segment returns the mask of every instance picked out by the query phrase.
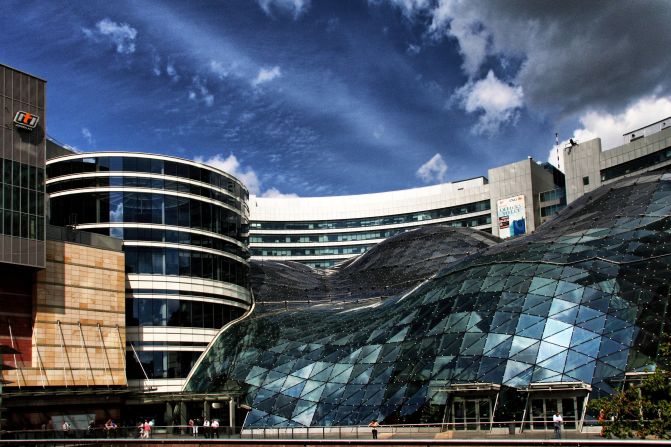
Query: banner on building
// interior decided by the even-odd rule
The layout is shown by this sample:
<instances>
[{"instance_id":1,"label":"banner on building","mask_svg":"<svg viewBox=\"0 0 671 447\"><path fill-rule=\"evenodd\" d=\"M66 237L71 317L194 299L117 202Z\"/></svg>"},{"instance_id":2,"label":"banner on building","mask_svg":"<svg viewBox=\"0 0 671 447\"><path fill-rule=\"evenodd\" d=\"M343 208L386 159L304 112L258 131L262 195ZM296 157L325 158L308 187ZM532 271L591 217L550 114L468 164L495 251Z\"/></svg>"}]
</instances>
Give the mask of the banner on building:
<instances>
[{"instance_id":1,"label":"banner on building","mask_svg":"<svg viewBox=\"0 0 671 447\"><path fill-rule=\"evenodd\" d=\"M497 216L499 237L506 238L522 235L526 233L526 223L525 200L524 194L497 201Z\"/></svg>"}]
</instances>

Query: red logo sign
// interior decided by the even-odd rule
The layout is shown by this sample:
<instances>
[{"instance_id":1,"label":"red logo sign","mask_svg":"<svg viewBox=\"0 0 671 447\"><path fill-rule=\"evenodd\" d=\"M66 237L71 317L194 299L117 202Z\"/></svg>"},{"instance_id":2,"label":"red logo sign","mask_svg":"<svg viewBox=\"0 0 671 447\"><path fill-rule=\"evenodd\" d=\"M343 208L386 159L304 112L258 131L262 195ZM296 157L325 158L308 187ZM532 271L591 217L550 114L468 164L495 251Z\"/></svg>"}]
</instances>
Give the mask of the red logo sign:
<instances>
[{"instance_id":1,"label":"red logo sign","mask_svg":"<svg viewBox=\"0 0 671 447\"><path fill-rule=\"evenodd\" d=\"M22 111L18 111L14 119L15 126L24 129L29 130L33 130L37 125L39 121L39 117L28 112Z\"/></svg>"}]
</instances>

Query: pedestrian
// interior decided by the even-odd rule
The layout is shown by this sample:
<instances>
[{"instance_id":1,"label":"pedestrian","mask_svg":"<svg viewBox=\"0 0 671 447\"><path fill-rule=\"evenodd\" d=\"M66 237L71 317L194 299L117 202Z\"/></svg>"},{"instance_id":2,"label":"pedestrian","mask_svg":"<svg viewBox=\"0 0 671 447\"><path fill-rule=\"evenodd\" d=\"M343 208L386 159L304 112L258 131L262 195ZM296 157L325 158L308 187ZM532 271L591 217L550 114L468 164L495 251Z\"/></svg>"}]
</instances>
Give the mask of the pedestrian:
<instances>
[{"instance_id":1,"label":"pedestrian","mask_svg":"<svg viewBox=\"0 0 671 447\"><path fill-rule=\"evenodd\" d=\"M70 433L71 427L69 422L65 420L64 420L62 424L63 437L65 438L69 438L70 437Z\"/></svg>"},{"instance_id":2,"label":"pedestrian","mask_svg":"<svg viewBox=\"0 0 671 447\"><path fill-rule=\"evenodd\" d=\"M138 437L142 439L143 438L145 437L144 427L144 423L141 419L140 422L138 426L139 431L138 433Z\"/></svg>"},{"instance_id":3,"label":"pedestrian","mask_svg":"<svg viewBox=\"0 0 671 447\"><path fill-rule=\"evenodd\" d=\"M554 413L553 420L555 438L560 440L561 436L561 425L563 424L563 420L558 410Z\"/></svg>"},{"instance_id":4,"label":"pedestrian","mask_svg":"<svg viewBox=\"0 0 671 447\"><path fill-rule=\"evenodd\" d=\"M219 438L219 421L218 419L214 419L211 423L211 431L212 437L213 439L216 435L216 438Z\"/></svg>"},{"instance_id":5,"label":"pedestrian","mask_svg":"<svg viewBox=\"0 0 671 447\"><path fill-rule=\"evenodd\" d=\"M191 417L188 422L188 426L189 426L191 433L192 431L192 436L195 437L197 436L197 427L193 419Z\"/></svg>"},{"instance_id":6,"label":"pedestrian","mask_svg":"<svg viewBox=\"0 0 671 447\"><path fill-rule=\"evenodd\" d=\"M203 422L203 431L205 439L210 437L210 423L209 419L205 418Z\"/></svg>"},{"instance_id":7,"label":"pedestrian","mask_svg":"<svg viewBox=\"0 0 671 447\"><path fill-rule=\"evenodd\" d=\"M369 424L368 426L371 427L372 431L372 437L373 439L377 439L379 423L378 422L376 419L373 419Z\"/></svg>"},{"instance_id":8,"label":"pedestrian","mask_svg":"<svg viewBox=\"0 0 671 447\"><path fill-rule=\"evenodd\" d=\"M144 423L143 429L144 431L144 436L142 436L146 439L150 438L152 429L152 426L149 420L147 418Z\"/></svg>"}]
</instances>

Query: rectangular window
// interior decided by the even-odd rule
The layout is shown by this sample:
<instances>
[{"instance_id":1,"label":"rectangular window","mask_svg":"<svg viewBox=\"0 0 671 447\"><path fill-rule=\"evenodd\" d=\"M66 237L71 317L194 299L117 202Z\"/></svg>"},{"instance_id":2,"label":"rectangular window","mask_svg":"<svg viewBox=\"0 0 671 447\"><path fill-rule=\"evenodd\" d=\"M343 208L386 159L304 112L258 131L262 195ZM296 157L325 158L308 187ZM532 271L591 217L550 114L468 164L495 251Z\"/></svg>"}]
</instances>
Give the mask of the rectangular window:
<instances>
[{"instance_id":1,"label":"rectangular window","mask_svg":"<svg viewBox=\"0 0 671 447\"><path fill-rule=\"evenodd\" d=\"M589 184L589 177L587 176L588 177L583 177L582 181L584 186L590 185Z\"/></svg>"}]
</instances>

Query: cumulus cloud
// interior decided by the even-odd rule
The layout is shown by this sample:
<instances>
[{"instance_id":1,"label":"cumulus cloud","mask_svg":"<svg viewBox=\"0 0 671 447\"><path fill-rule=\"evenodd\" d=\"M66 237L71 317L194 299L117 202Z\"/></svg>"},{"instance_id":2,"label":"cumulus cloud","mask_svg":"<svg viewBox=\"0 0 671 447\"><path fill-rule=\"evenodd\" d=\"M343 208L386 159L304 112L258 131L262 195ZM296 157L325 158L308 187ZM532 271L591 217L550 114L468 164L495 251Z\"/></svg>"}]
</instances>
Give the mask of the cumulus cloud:
<instances>
[{"instance_id":1,"label":"cumulus cloud","mask_svg":"<svg viewBox=\"0 0 671 447\"><path fill-rule=\"evenodd\" d=\"M271 68L261 68L258 73L256 77L252 82L252 85L256 86L263 83L269 82L281 76L282 75L281 70L279 66L275 66Z\"/></svg>"},{"instance_id":2,"label":"cumulus cloud","mask_svg":"<svg viewBox=\"0 0 671 447\"><path fill-rule=\"evenodd\" d=\"M251 194L259 194L260 190L260 181L255 171L250 166L242 166L240 162L232 152L228 157L225 157L221 154L216 154L209 158L198 156L194 158L195 161L201 163L206 164L221 170L238 178L249 190Z\"/></svg>"},{"instance_id":3,"label":"cumulus cloud","mask_svg":"<svg viewBox=\"0 0 671 447\"><path fill-rule=\"evenodd\" d=\"M658 97L650 96L641 99L633 103L622 112L614 114L603 112L589 111L580 116L579 121L581 126L573 131L571 138L580 143L596 138L601 138L602 150L607 150L624 144L623 134L637 129L666 118L671 117L671 97ZM554 147L549 153L548 161L557 166L557 151ZM559 143L559 148L564 148L569 138ZM563 159L558 162L563 166Z\"/></svg>"},{"instance_id":4,"label":"cumulus cloud","mask_svg":"<svg viewBox=\"0 0 671 447\"><path fill-rule=\"evenodd\" d=\"M294 193L290 193L286 194L281 192L276 188L275 187L271 187L262 194L261 197L274 198L294 198L299 197L298 195Z\"/></svg>"},{"instance_id":5,"label":"cumulus cloud","mask_svg":"<svg viewBox=\"0 0 671 447\"><path fill-rule=\"evenodd\" d=\"M502 124L516 119L518 109L522 107L524 95L521 87L508 84L498 79L491 69L486 77L476 82L470 81L456 91L452 99L468 113L480 113L478 122L472 129L475 134L491 134L497 132Z\"/></svg>"},{"instance_id":6,"label":"cumulus cloud","mask_svg":"<svg viewBox=\"0 0 671 447\"><path fill-rule=\"evenodd\" d=\"M272 16L274 11L287 14L293 15L294 19L295 20L307 11L310 5L310 0L258 0L259 5L266 15Z\"/></svg>"},{"instance_id":7,"label":"cumulus cloud","mask_svg":"<svg viewBox=\"0 0 671 447\"><path fill-rule=\"evenodd\" d=\"M83 28L84 35L97 42L102 41L108 41L113 45L117 53L122 54L130 54L134 53L136 48L135 44L135 40L137 36L137 30L128 24L115 22L108 18L104 18L95 25L95 29Z\"/></svg>"},{"instance_id":8,"label":"cumulus cloud","mask_svg":"<svg viewBox=\"0 0 671 447\"><path fill-rule=\"evenodd\" d=\"M416 172L416 176L421 179L425 183L440 183L445 182L448 167L441 155L442 154L436 153L433 157L421 166L419 168Z\"/></svg>"},{"instance_id":9,"label":"cumulus cloud","mask_svg":"<svg viewBox=\"0 0 671 447\"><path fill-rule=\"evenodd\" d=\"M243 166L235 155L232 153L226 157L222 154L216 154L208 158L201 156L194 157L194 161L212 166L238 178L248 189L250 194L262 197L282 198L287 198L298 197L298 195L293 193L285 194L281 192L276 188L272 187L262 192L261 183L259 177L251 166Z\"/></svg>"},{"instance_id":10,"label":"cumulus cloud","mask_svg":"<svg viewBox=\"0 0 671 447\"><path fill-rule=\"evenodd\" d=\"M432 1L388 0L390 4L402 9L405 15L425 21L429 35L456 38L463 58L463 70L470 77L475 77L489 57L517 61L520 67L515 76L515 84L523 87L526 105L540 112L559 118L578 115L589 110L610 110L618 112L625 109L631 99L652 95L667 96L671 93L671 59L667 54L671 44L671 3L666 1L624 2L587 2L580 0L565 0L560 2L528 0L436 0Z\"/></svg>"},{"instance_id":11,"label":"cumulus cloud","mask_svg":"<svg viewBox=\"0 0 671 447\"><path fill-rule=\"evenodd\" d=\"M84 127L81 130L82 135L89 145L95 144L94 143L94 139L92 134L89 129Z\"/></svg>"}]
</instances>

